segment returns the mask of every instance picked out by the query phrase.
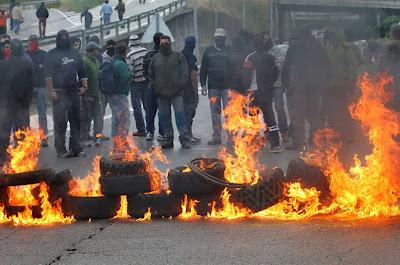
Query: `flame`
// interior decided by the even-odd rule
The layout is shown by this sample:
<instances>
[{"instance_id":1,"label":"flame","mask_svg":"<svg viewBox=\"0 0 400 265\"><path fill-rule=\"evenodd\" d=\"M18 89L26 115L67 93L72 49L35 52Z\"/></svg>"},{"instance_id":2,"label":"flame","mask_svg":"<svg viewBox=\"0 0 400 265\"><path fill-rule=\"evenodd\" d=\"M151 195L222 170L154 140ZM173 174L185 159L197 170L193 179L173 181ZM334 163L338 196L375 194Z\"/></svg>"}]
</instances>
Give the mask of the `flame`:
<instances>
[{"instance_id":1,"label":"flame","mask_svg":"<svg viewBox=\"0 0 400 265\"><path fill-rule=\"evenodd\" d=\"M101 190L101 186L99 182L100 176L101 175L100 170L100 162L101 156L96 156L92 163L93 171L88 174L83 180L78 177L73 178L69 183L69 195L73 196L82 197L96 197L103 196Z\"/></svg>"},{"instance_id":2,"label":"flame","mask_svg":"<svg viewBox=\"0 0 400 265\"><path fill-rule=\"evenodd\" d=\"M11 220L6 216L5 211L5 206L1 204L0 205L0 224L9 222Z\"/></svg>"},{"instance_id":3,"label":"flame","mask_svg":"<svg viewBox=\"0 0 400 265\"><path fill-rule=\"evenodd\" d=\"M113 147L111 153L110 151L110 156L115 157L122 160L123 161L133 161L138 159L139 157L139 149L132 137L117 136L113 138Z\"/></svg>"},{"instance_id":4,"label":"flame","mask_svg":"<svg viewBox=\"0 0 400 265\"><path fill-rule=\"evenodd\" d=\"M234 155L229 154L227 150L223 149L219 155L223 160L226 166L225 177L228 181L243 184L256 184L261 177L259 171L262 167L255 155L259 151L262 149L265 144L265 140L260 136L260 132L266 129L265 123L261 121L261 117L260 110L255 107L248 107L253 99L249 96L244 96L235 92L230 92L229 95L230 100L224 111L226 118L224 125L224 127L232 137L234 144Z\"/></svg>"},{"instance_id":5,"label":"flame","mask_svg":"<svg viewBox=\"0 0 400 265\"><path fill-rule=\"evenodd\" d=\"M161 172L156 166L154 162L159 161L165 164L168 164L169 162L166 157L163 153L161 148L159 147L152 147L149 151L141 154L139 157L145 161L146 168L146 172L149 174L150 178L151 189L157 193L160 193L162 188L162 179L164 179L165 180L168 173L168 170L164 172Z\"/></svg>"},{"instance_id":6,"label":"flame","mask_svg":"<svg viewBox=\"0 0 400 265\"><path fill-rule=\"evenodd\" d=\"M188 196L185 194L181 205L182 209L182 211L181 215L177 218L185 220L190 220L197 219L201 218L201 216L197 214L197 212L195 208L199 201L195 200L188 200Z\"/></svg>"},{"instance_id":7,"label":"flame","mask_svg":"<svg viewBox=\"0 0 400 265\"><path fill-rule=\"evenodd\" d=\"M144 222L151 221L151 216L152 216L151 212L151 208L148 208L147 212L145 213L143 218L136 219L137 222Z\"/></svg>"},{"instance_id":8,"label":"flame","mask_svg":"<svg viewBox=\"0 0 400 265\"><path fill-rule=\"evenodd\" d=\"M130 218L129 214L128 213L128 204L127 197L128 196L124 195L120 197L120 208L117 212L117 215L112 219L126 219Z\"/></svg>"},{"instance_id":9,"label":"flame","mask_svg":"<svg viewBox=\"0 0 400 265\"><path fill-rule=\"evenodd\" d=\"M225 219L232 220L236 219L249 217L251 213L251 211L245 208L237 206L233 203L232 203L230 199L231 195L229 193L227 189L225 189L222 194L221 196L222 202L222 206L223 206L220 210L216 208L216 202L213 202L212 206L211 213L207 213L207 219Z\"/></svg>"},{"instance_id":10,"label":"flame","mask_svg":"<svg viewBox=\"0 0 400 265\"><path fill-rule=\"evenodd\" d=\"M8 204L12 206L25 206L25 210L11 217L7 218L4 212L4 206L0 206L0 222L11 222L15 225L49 225L59 223L64 224L74 222L74 217L65 217L61 208L61 201L56 201L53 206L49 201L48 186L44 183L38 184L14 187L8 187L7 191L8 197ZM9 146L7 151L11 159L3 166L3 171L8 174L15 173L19 173L32 171L36 169L41 146L41 141L46 137L42 130L34 130L29 128L23 131L19 131L15 133L16 146ZM42 218L34 218L30 207L40 205ZM39 188L39 193L38 198L33 197L32 190Z\"/></svg>"}]
</instances>

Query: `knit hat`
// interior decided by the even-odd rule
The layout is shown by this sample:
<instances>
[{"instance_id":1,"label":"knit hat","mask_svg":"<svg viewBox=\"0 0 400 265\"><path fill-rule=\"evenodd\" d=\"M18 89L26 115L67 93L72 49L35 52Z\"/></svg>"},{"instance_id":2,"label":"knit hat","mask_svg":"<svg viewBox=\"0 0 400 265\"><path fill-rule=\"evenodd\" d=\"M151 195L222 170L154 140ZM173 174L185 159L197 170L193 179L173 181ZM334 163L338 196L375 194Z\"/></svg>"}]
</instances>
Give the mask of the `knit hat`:
<instances>
[{"instance_id":1,"label":"knit hat","mask_svg":"<svg viewBox=\"0 0 400 265\"><path fill-rule=\"evenodd\" d=\"M101 47L96 43L92 41L88 43L87 43L86 47L86 51L89 52L95 50L95 49L100 50L101 50Z\"/></svg>"}]
</instances>

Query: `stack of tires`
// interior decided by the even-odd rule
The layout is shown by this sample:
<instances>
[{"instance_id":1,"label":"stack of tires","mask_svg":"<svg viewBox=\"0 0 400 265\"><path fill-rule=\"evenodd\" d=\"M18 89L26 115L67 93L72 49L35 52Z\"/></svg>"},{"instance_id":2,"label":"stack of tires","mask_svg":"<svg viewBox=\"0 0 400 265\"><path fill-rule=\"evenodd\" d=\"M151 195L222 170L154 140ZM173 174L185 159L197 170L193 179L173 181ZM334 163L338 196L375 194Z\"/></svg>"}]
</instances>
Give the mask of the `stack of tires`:
<instances>
[{"instance_id":1,"label":"stack of tires","mask_svg":"<svg viewBox=\"0 0 400 265\"><path fill-rule=\"evenodd\" d=\"M100 171L101 175L99 180L101 187L101 191L104 196L98 197L80 197L68 195L63 202L63 209L66 214L70 215L74 215L75 219L79 220L96 219L108 219L115 216L120 207L120 196L124 195L131 196L136 196L137 194L149 192L151 191L150 179L148 173L146 173L146 166L145 161L141 160L129 161L124 161L108 156L103 156L100 161Z\"/></svg>"}]
</instances>

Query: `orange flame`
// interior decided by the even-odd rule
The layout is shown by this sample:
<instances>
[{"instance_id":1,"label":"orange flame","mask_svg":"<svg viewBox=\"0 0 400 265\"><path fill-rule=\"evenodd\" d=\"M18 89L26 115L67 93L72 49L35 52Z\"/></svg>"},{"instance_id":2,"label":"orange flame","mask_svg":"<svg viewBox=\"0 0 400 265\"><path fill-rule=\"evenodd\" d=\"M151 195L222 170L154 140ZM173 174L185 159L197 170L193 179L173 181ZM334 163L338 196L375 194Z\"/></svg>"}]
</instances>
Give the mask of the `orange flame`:
<instances>
[{"instance_id":1,"label":"orange flame","mask_svg":"<svg viewBox=\"0 0 400 265\"><path fill-rule=\"evenodd\" d=\"M160 193L162 188L162 179L166 179L167 173L168 175L168 170L164 172L160 171L161 170L156 167L155 162L159 161L165 164L168 164L169 162L166 157L163 153L161 148L159 147L152 147L149 152L141 153L140 158L144 160L146 163L145 162L146 167L146 171L149 175L150 176L150 180L151 188L153 192Z\"/></svg>"},{"instance_id":2,"label":"orange flame","mask_svg":"<svg viewBox=\"0 0 400 265\"><path fill-rule=\"evenodd\" d=\"M73 178L69 183L69 193L71 196L86 197L96 197L103 196L101 190L101 186L99 182L100 176L101 175L100 170L100 162L101 156L96 156L92 163L93 171L88 174L84 179L77 177Z\"/></svg>"},{"instance_id":3,"label":"orange flame","mask_svg":"<svg viewBox=\"0 0 400 265\"><path fill-rule=\"evenodd\" d=\"M116 216L112 218L115 219L126 219L130 218L130 215L128 213L128 204L127 197L128 196L124 195L120 197L120 209L118 210Z\"/></svg>"},{"instance_id":4,"label":"orange flame","mask_svg":"<svg viewBox=\"0 0 400 265\"><path fill-rule=\"evenodd\" d=\"M221 196L222 200L222 209L217 209L216 206L216 202L213 202L212 206L211 213L208 213L206 218L209 219L223 219L232 220L236 219L249 217L251 213L251 211L245 208L237 206L233 203L232 203L230 199L231 195L229 193L227 189L225 189L222 194Z\"/></svg>"},{"instance_id":5,"label":"orange flame","mask_svg":"<svg viewBox=\"0 0 400 265\"><path fill-rule=\"evenodd\" d=\"M144 222L151 221L151 216L152 216L151 212L151 208L148 208L148 211L145 213L143 218L136 219L137 222Z\"/></svg>"},{"instance_id":6,"label":"orange flame","mask_svg":"<svg viewBox=\"0 0 400 265\"><path fill-rule=\"evenodd\" d=\"M197 212L195 208L199 201L195 200L188 200L188 196L184 194L184 198L181 205L182 209L182 213L181 214L178 218L184 220L192 220L201 218L201 216L197 214Z\"/></svg>"}]
</instances>

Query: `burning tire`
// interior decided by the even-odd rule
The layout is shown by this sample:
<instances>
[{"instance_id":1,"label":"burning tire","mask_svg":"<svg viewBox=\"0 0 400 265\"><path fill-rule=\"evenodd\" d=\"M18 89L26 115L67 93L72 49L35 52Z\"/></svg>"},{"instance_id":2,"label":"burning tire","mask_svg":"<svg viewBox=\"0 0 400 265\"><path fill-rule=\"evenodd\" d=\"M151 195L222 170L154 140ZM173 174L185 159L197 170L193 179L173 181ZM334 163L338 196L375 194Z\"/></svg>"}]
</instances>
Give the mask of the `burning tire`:
<instances>
[{"instance_id":1,"label":"burning tire","mask_svg":"<svg viewBox=\"0 0 400 265\"><path fill-rule=\"evenodd\" d=\"M6 205L4 209L5 209L5 213L7 217L16 216L20 213L24 212L26 208L26 206L16 206ZM41 210L42 212L42 210L40 206L38 205L36 206L27 206L31 209L33 218L41 218L42 216Z\"/></svg>"},{"instance_id":2,"label":"burning tire","mask_svg":"<svg viewBox=\"0 0 400 265\"><path fill-rule=\"evenodd\" d=\"M169 171L168 176L170 190L175 194L185 195L183 194L191 195L195 195L216 194L222 192L223 188L222 186L219 186L208 181L189 169L191 171L185 172L188 167L179 167ZM205 169L205 172L219 179L224 180L224 174L225 168L222 163L216 163L213 168Z\"/></svg>"},{"instance_id":3,"label":"burning tire","mask_svg":"<svg viewBox=\"0 0 400 265\"><path fill-rule=\"evenodd\" d=\"M100 219L109 219L115 216L120 206L120 197L84 197L66 196L62 202L62 208L64 213L68 216L74 216L77 220Z\"/></svg>"},{"instance_id":4,"label":"burning tire","mask_svg":"<svg viewBox=\"0 0 400 265\"><path fill-rule=\"evenodd\" d=\"M67 169L56 174L54 178L53 178L47 181L50 187L50 201L53 202L61 198L64 198L67 194L69 190L69 181L73 178L72 175L71 170Z\"/></svg>"},{"instance_id":5,"label":"burning tire","mask_svg":"<svg viewBox=\"0 0 400 265\"><path fill-rule=\"evenodd\" d=\"M265 179L259 183L243 189L231 191L232 199L234 203L245 207L251 210L256 213L266 209L274 205L280 201L284 194L284 187L285 179L284 172L280 169L275 169L270 177Z\"/></svg>"},{"instance_id":6,"label":"burning tire","mask_svg":"<svg viewBox=\"0 0 400 265\"><path fill-rule=\"evenodd\" d=\"M197 202L196 206L195 207L197 214L203 216L207 216L208 213L211 213L212 208L214 201L215 203L215 207L218 208L222 207L222 202L220 196L222 195L220 194L216 195L209 195L195 196L191 196L190 195L189 200L196 200Z\"/></svg>"},{"instance_id":7,"label":"burning tire","mask_svg":"<svg viewBox=\"0 0 400 265\"><path fill-rule=\"evenodd\" d=\"M292 160L289 164L287 171L286 177L288 182L300 182L303 188L311 188L315 187L319 191L321 192L320 198L321 202L326 202L330 200L331 196L328 179L319 167L315 165L308 164L302 159L297 158Z\"/></svg>"},{"instance_id":8,"label":"burning tire","mask_svg":"<svg viewBox=\"0 0 400 265\"><path fill-rule=\"evenodd\" d=\"M4 174L0 175L0 187L15 186L21 186L35 184L42 182L46 182L50 179L54 178L55 174L54 170L48 169L41 169L43 170L38 170L27 172L11 174Z\"/></svg>"},{"instance_id":9,"label":"burning tire","mask_svg":"<svg viewBox=\"0 0 400 265\"><path fill-rule=\"evenodd\" d=\"M149 207L151 210L152 218L173 217L179 216L182 212L181 203L182 197L177 195L157 194L142 194L135 196L128 196L128 213L131 217L136 218L143 218L145 213L148 212Z\"/></svg>"},{"instance_id":10,"label":"burning tire","mask_svg":"<svg viewBox=\"0 0 400 265\"><path fill-rule=\"evenodd\" d=\"M126 161L125 161L114 159L108 156L103 156L100 161L100 168L101 176L106 177L111 176L115 177L120 176L133 175L140 174L144 173L146 169L146 165L144 160Z\"/></svg>"},{"instance_id":11,"label":"burning tire","mask_svg":"<svg viewBox=\"0 0 400 265\"><path fill-rule=\"evenodd\" d=\"M151 190L149 175L147 174L141 174L126 176L110 177L100 177L101 190L104 195L109 196L131 195L135 195L137 194L150 192Z\"/></svg>"}]
</instances>

